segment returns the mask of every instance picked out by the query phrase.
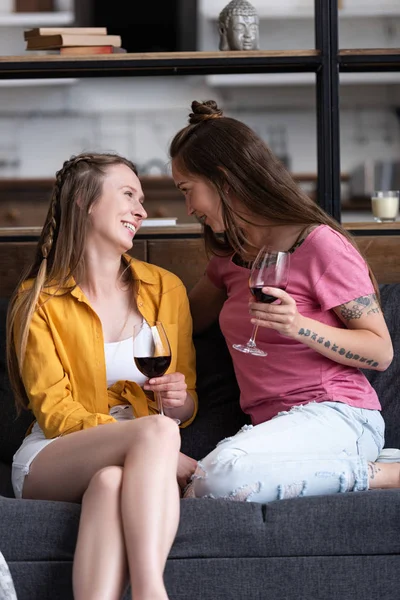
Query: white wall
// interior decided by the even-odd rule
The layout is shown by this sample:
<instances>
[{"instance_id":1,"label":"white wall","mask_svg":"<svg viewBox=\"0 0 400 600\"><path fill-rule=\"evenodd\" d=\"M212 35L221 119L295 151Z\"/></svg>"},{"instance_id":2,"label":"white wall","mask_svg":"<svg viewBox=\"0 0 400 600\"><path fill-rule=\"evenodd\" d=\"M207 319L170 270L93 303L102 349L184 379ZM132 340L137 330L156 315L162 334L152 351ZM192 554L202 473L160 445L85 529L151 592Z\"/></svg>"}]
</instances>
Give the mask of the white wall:
<instances>
[{"instance_id":1,"label":"white wall","mask_svg":"<svg viewBox=\"0 0 400 600\"><path fill-rule=\"evenodd\" d=\"M316 172L315 91L313 85L255 86L212 87L207 78L189 77L93 79L76 80L68 85L57 85L49 81L42 87L0 87L0 176L41 177L51 176L71 154L90 149L118 151L142 165L152 159L158 159L168 169L168 143L176 131L185 124L192 100L216 99L228 114L239 117L252 126L268 141L270 126L279 125L286 129L287 145L293 172ZM395 108L400 106L400 84L352 85L346 84L341 89L341 122L342 170L347 172L367 158L400 158L400 121L395 115ZM341 19L341 47L400 47L400 18ZM260 27L262 49L293 49L313 47L313 24L310 18L287 19L262 19ZM18 53L23 54L22 29L0 27L0 53L7 54L11 47L11 37ZM215 49L219 43L215 25L203 19L200 24L202 49ZM343 0L346 6L351 2L358 9L362 8L361 0ZM311 0L296 0L303 3ZM371 6L377 2L369 0Z\"/></svg>"}]
</instances>

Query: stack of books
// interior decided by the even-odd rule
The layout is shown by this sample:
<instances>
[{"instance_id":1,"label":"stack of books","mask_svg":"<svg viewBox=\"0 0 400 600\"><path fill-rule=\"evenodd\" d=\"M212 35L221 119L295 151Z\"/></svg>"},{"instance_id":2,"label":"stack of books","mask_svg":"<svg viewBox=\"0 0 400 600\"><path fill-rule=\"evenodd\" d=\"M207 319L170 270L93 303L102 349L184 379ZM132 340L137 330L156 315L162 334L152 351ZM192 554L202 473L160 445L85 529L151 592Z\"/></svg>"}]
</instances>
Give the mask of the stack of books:
<instances>
[{"instance_id":1,"label":"stack of books","mask_svg":"<svg viewBox=\"0 0 400 600\"><path fill-rule=\"evenodd\" d=\"M100 27L87 27L77 28L69 27L65 28L49 27L41 27L24 31L24 37L27 51L39 51L46 50L52 53L72 55L111 54L123 52L127 51L121 47L121 36L117 35L109 35L106 28Z\"/></svg>"}]
</instances>

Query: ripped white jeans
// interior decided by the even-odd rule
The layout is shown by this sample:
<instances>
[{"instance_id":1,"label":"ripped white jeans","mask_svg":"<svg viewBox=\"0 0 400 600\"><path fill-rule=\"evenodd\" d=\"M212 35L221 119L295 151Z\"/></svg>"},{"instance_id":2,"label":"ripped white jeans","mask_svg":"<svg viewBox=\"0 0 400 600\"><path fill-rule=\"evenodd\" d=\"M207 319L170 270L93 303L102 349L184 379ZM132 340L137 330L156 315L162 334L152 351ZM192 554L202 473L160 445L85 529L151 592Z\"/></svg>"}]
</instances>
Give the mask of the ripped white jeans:
<instances>
[{"instance_id":1,"label":"ripped white jeans","mask_svg":"<svg viewBox=\"0 0 400 600\"><path fill-rule=\"evenodd\" d=\"M221 441L213 451L199 462L192 479L191 490L185 496L216 498L264 503L279 499L354 491L368 490L368 462L376 460L384 445L384 421L379 411L351 407L340 402L312 402L279 414L269 421L255 426L246 425L234 436Z\"/></svg>"}]
</instances>

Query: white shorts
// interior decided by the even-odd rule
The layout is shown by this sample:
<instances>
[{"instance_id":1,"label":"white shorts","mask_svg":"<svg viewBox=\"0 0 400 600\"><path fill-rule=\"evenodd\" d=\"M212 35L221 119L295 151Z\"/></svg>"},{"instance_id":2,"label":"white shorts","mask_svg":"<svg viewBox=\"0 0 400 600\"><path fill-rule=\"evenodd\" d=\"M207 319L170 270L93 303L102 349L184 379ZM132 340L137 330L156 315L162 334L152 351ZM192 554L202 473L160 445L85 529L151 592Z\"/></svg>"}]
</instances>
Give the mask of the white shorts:
<instances>
[{"instance_id":1,"label":"white shorts","mask_svg":"<svg viewBox=\"0 0 400 600\"><path fill-rule=\"evenodd\" d=\"M59 438L57 437L50 439L46 438L42 430L35 421L31 432L24 440L22 444L13 457L12 470L12 482L15 498L22 498L22 492L25 478L29 473L31 464L37 455L48 445ZM119 405L111 408L109 414L119 421L126 420L130 420L134 418L132 407L129 405Z\"/></svg>"}]
</instances>

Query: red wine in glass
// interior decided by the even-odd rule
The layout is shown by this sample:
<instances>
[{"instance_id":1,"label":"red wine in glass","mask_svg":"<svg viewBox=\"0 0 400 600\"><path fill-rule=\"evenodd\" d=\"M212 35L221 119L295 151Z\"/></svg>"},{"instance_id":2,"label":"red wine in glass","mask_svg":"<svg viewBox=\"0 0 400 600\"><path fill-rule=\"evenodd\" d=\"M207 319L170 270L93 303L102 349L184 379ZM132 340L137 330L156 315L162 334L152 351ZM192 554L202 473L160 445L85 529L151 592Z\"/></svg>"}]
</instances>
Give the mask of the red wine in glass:
<instances>
[{"instance_id":1,"label":"red wine in glass","mask_svg":"<svg viewBox=\"0 0 400 600\"><path fill-rule=\"evenodd\" d=\"M134 357L135 363L140 372L150 379L161 376L165 373L170 365L171 361L171 356L155 356L151 357Z\"/></svg>"},{"instance_id":2,"label":"red wine in glass","mask_svg":"<svg viewBox=\"0 0 400 600\"><path fill-rule=\"evenodd\" d=\"M257 302L266 303L271 303L278 299L274 295L266 294L261 290L265 287L273 287L285 290L288 282L290 261L290 254L287 252L274 251L268 247L263 247L259 252L252 266L249 281L249 289ZM246 344L233 344L233 348L239 351L256 356L267 356L267 352L257 347L255 339L259 325L255 325L250 338Z\"/></svg>"},{"instance_id":3,"label":"red wine in glass","mask_svg":"<svg viewBox=\"0 0 400 600\"><path fill-rule=\"evenodd\" d=\"M139 371L149 379L163 376L171 364L171 353L169 341L163 325L160 321L144 321L134 327L133 350L135 364ZM155 392L155 396L159 413L164 415L161 396L159 392ZM174 419L179 425L180 419Z\"/></svg>"},{"instance_id":4,"label":"red wine in glass","mask_svg":"<svg viewBox=\"0 0 400 600\"><path fill-rule=\"evenodd\" d=\"M268 294L263 293L262 291L263 285L259 286L250 287L250 291L255 298L256 302L265 303L271 303L278 299L275 296ZM279 288L282 289L286 289L283 287Z\"/></svg>"}]
</instances>

